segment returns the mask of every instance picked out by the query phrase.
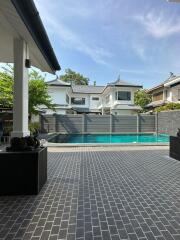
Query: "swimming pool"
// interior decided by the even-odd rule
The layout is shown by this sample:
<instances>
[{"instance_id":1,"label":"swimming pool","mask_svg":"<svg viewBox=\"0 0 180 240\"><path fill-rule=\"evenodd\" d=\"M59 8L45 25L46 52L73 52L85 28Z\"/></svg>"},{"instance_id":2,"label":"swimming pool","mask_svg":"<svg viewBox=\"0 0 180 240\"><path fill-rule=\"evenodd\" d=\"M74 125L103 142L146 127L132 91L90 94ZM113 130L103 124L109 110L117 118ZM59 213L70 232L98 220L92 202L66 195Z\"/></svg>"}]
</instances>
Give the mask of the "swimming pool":
<instances>
[{"instance_id":1,"label":"swimming pool","mask_svg":"<svg viewBox=\"0 0 180 240\"><path fill-rule=\"evenodd\" d=\"M61 134L56 135L56 136L49 140L49 142L54 143L72 143L76 144L81 143L123 143L121 144L128 143L168 143L169 141L169 136L165 134L158 134L160 135L152 134L111 134L113 135L107 134L69 134L65 135Z\"/></svg>"}]
</instances>

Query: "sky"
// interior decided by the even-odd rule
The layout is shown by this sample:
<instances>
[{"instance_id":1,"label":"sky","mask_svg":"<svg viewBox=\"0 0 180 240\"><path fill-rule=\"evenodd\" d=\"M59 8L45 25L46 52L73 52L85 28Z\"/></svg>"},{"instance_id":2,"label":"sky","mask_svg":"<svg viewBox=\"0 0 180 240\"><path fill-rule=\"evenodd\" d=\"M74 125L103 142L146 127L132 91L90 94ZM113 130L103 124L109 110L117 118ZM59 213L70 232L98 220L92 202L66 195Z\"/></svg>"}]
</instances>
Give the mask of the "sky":
<instances>
[{"instance_id":1,"label":"sky","mask_svg":"<svg viewBox=\"0 0 180 240\"><path fill-rule=\"evenodd\" d=\"M173 72L176 75L180 75L180 3L169 3L165 0L69 0L34 0L41 17L55 52L62 69L57 75L63 74L65 69L69 68L82 74L90 79L90 85L95 81L97 85L104 85L117 79L119 75L121 79L137 84L142 84L145 88L149 88L162 82L169 76L169 72ZM53 79L53 76L47 76L48 80Z\"/></svg>"}]
</instances>

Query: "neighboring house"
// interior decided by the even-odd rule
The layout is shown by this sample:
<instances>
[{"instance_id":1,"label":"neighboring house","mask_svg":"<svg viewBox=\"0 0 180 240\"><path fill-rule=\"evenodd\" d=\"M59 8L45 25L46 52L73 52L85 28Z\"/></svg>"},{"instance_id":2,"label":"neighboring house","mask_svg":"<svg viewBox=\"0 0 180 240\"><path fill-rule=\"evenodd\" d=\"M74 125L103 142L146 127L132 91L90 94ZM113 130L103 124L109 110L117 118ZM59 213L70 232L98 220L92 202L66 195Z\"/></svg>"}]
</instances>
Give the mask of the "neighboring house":
<instances>
[{"instance_id":1,"label":"neighboring house","mask_svg":"<svg viewBox=\"0 0 180 240\"><path fill-rule=\"evenodd\" d=\"M136 114L142 108L135 105L134 102L134 93L143 86L136 85L123 81L119 79L112 83L110 83L105 86L74 85L58 80L51 81L47 83L49 85L48 90L53 100L56 105L56 114L69 114L73 113L80 114L84 113L91 114L112 114L117 115ZM46 114L52 114L55 113L51 110L43 108L46 112Z\"/></svg>"},{"instance_id":2,"label":"neighboring house","mask_svg":"<svg viewBox=\"0 0 180 240\"><path fill-rule=\"evenodd\" d=\"M162 106L168 103L172 102L176 103L180 103L180 76L176 76L172 73L170 73L170 77L165 81L159 85L156 86L148 90L147 93L152 95L152 102L146 106L147 108L152 109L156 108L157 107Z\"/></svg>"}]
</instances>

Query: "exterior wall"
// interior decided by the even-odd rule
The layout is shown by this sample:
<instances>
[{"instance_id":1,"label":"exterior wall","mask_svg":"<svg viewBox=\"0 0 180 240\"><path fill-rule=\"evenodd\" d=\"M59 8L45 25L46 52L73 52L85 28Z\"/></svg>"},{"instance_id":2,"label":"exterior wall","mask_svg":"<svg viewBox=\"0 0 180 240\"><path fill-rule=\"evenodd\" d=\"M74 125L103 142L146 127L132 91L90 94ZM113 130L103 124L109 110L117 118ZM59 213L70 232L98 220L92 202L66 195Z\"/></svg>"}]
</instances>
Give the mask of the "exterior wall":
<instances>
[{"instance_id":1,"label":"exterior wall","mask_svg":"<svg viewBox=\"0 0 180 240\"><path fill-rule=\"evenodd\" d=\"M164 98L164 100L171 102L172 102L172 93L171 89L167 89L167 95L166 94L163 95L166 95Z\"/></svg>"},{"instance_id":2,"label":"exterior wall","mask_svg":"<svg viewBox=\"0 0 180 240\"><path fill-rule=\"evenodd\" d=\"M155 115L148 115L132 116L128 115L120 116L115 116L111 115L107 116L85 115L80 115L45 115L41 117L41 130L45 132L76 133L126 133L149 132L155 132Z\"/></svg>"},{"instance_id":3,"label":"exterior wall","mask_svg":"<svg viewBox=\"0 0 180 240\"><path fill-rule=\"evenodd\" d=\"M50 86L48 90L48 91L52 98L54 103L62 105L68 105L69 107L80 108L88 108L92 110L98 110L104 108L112 108L117 104L134 104L134 92L137 91L137 88L131 87L111 87L107 88L105 92L102 94L84 94L72 93L72 89L69 87L58 87ZM116 92L119 91L130 91L131 93L131 100L129 101L116 100ZM72 104L71 99L72 97L85 98L85 103L84 105ZM133 111L129 111L125 112L124 110L117 110L118 114L131 114L135 113ZM70 96L69 97L69 105L66 101L66 95ZM92 100L93 98L94 97L98 97L99 101ZM57 111L58 114L65 114L65 110L64 112ZM109 94L109 101L107 104L106 99L106 98ZM47 111L47 114L51 114L53 112L51 111Z\"/></svg>"},{"instance_id":4,"label":"exterior wall","mask_svg":"<svg viewBox=\"0 0 180 240\"><path fill-rule=\"evenodd\" d=\"M154 90L152 96L152 100L154 101L161 100L165 100L171 102L180 102L179 97L180 97L179 95L180 85L175 86L170 88L164 88L164 89L162 88L158 90ZM163 92L163 93L159 99L158 100L156 96L155 95L159 92Z\"/></svg>"},{"instance_id":5,"label":"exterior wall","mask_svg":"<svg viewBox=\"0 0 180 240\"><path fill-rule=\"evenodd\" d=\"M66 99L66 94L70 95L70 88L68 87L60 87L62 88L56 87L49 87L48 90L48 92L52 98L53 99L53 103L58 104L65 105L67 104Z\"/></svg>"},{"instance_id":6,"label":"exterior wall","mask_svg":"<svg viewBox=\"0 0 180 240\"><path fill-rule=\"evenodd\" d=\"M152 91L154 92L150 93L152 96L152 100L153 102L159 100L165 100L164 97L165 96L164 91L164 87L159 88ZM160 93L161 92L162 92L161 99L157 99L156 95Z\"/></svg>"},{"instance_id":7,"label":"exterior wall","mask_svg":"<svg viewBox=\"0 0 180 240\"><path fill-rule=\"evenodd\" d=\"M179 98L180 96L179 95L180 85L179 85L175 87L173 87L170 89L172 96L172 101L175 102L179 102Z\"/></svg>"},{"instance_id":8,"label":"exterior wall","mask_svg":"<svg viewBox=\"0 0 180 240\"><path fill-rule=\"evenodd\" d=\"M102 98L100 94L98 95L99 94L95 95L97 94L91 94L90 97L90 101L89 108L92 109L98 109L102 104ZM99 101L95 100L92 99L95 97L99 98Z\"/></svg>"},{"instance_id":9,"label":"exterior wall","mask_svg":"<svg viewBox=\"0 0 180 240\"><path fill-rule=\"evenodd\" d=\"M85 104L83 105L73 104L71 103L71 99L70 99L70 103L71 107L75 107L80 108L80 107L85 108L89 108L90 102L90 96L87 94L72 94L71 93L70 98L75 97L80 98L85 98Z\"/></svg>"},{"instance_id":10,"label":"exterior wall","mask_svg":"<svg viewBox=\"0 0 180 240\"><path fill-rule=\"evenodd\" d=\"M175 111L176 110L172 111L167 111L161 112L157 114L158 128L158 132L161 133L166 133L175 136L178 130L179 127L180 129L180 111Z\"/></svg>"},{"instance_id":11,"label":"exterior wall","mask_svg":"<svg viewBox=\"0 0 180 240\"><path fill-rule=\"evenodd\" d=\"M134 104L134 92L138 90L136 88L126 87L114 87L116 88L111 88L111 91L109 92L110 96L110 106L112 107L116 104ZM116 92L119 91L130 91L131 93L131 100L129 101L116 100Z\"/></svg>"}]
</instances>

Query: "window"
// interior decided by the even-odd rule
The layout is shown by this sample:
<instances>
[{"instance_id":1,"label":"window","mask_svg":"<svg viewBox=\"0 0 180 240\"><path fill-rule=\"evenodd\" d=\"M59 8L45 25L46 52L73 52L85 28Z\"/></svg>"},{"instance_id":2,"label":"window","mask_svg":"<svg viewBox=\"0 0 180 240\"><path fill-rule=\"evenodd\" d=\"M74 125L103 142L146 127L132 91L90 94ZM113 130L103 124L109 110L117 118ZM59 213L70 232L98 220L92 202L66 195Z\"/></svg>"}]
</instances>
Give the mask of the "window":
<instances>
[{"instance_id":1,"label":"window","mask_svg":"<svg viewBox=\"0 0 180 240\"><path fill-rule=\"evenodd\" d=\"M72 97L71 100L71 104L78 105L85 105L85 98Z\"/></svg>"},{"instance_id":2,"label":"window","mask_svg":"<svg viewBox=\"0 0 180 240\"><path fill-rule=\"evenodd\" d=\"M66 93L66 103L70 104L69 103L69 97Z\"/></svg>"},{"instance_id":3,"label":"window","mask_svg":"<svg viewBox=\"0 0 180 240\"><path fill-rule=\"evenodd\" d=\"M127 91L118 91L116 94L116 99L119 100L130 101L131 99L131 92Z\"/></svg>"},{"instance_id":4,"label":"window","mask_svg":"<svg viewBox=\"0 0 180 240\"><path fill-rule=\"evenodd\" d=\"M153 96L153 101L156 101L163 100L163 92L157 92L159 93L155 93Z\"/></svg>"},{"instance_id":5,"label":"window","mask_svg":"<svg viewBox=\"0 0 180 240\"><path fill-rule=\"evenodd\" d=\"M92 100L95 101L99 101L99 97L92 97Z\"/></svg>"},{"instance_id":6,"label":"window","mask_svg":"<svg viewBox=\"0 0 180 240\"><path fill-rule=\"evenodd\" d=\"M110 99L110 95L107 95L106 98L106 103L109 103Z\"/></svg>"}]
</instances>

